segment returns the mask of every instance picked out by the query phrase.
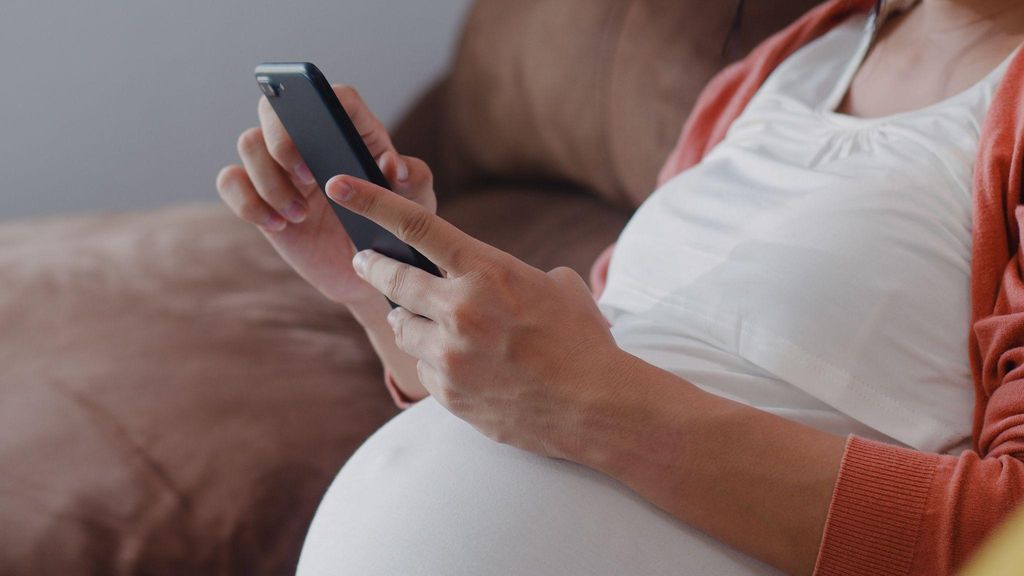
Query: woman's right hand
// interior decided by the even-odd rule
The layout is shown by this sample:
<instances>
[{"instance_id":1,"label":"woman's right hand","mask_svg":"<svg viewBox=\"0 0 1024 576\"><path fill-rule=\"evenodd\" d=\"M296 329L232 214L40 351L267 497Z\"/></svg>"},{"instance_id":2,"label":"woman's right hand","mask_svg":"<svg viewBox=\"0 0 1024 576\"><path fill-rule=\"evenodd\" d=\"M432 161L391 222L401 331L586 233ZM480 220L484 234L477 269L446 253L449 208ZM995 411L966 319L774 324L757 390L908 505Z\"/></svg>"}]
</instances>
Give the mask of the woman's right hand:
<instances>
[{"instance_id":1,"label":"woman's right hand","mask_svg":"<svg viewBox=\"0 0 1024 576\"><path fill-rule=\"evenodd\" d=\"M352 267L354 246L315 180L265 97L261 97L258 107L260 126L245 130L238 139L238 151L243 164L225 166L218 175L216 182L220 196L236 215L259 228L282 257L303 277L332 301L352 306L381 297L379 292L357 276ZM332 88L395 192L413 200L433 212L437 210L431 170L422 160L398 154L381 122L371 112L353 87L336 85Z\"/></svg>"}]
</instances>

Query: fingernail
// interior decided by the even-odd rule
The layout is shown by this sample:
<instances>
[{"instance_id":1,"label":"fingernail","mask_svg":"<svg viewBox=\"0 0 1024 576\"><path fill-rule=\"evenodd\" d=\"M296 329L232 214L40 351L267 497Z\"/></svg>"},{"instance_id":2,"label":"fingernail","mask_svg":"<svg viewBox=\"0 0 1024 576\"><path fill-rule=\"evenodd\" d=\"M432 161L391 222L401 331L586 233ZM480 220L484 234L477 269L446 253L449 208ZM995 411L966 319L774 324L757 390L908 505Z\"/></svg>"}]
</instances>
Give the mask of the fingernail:
<instances>
[{"instance_id":1,"label":"fingernail","mask_svg":"<svg viewBox=\"0 0 1024 576\"><path fill-rule=\"evenodd\" d=\"M305 218L307 214L306 208L303 202L299 200L295 200L284 210L283 215L290 221L294 223L301 223Z\"/></svg>"},{"instance_id":2,"label":"fingernail","mask_svg":"<svg viewBox=\"0 0 1024 576\"><path fill-rule=\"evenodd\" d=\"M327 187L330 189L329 193L332 199L338 202L344 202L350 199L354 191L353 187L343 178L340 176L335 176L328 182Z\"/></svg>"},{"instance_id":3,"label":"fingernail","mask_svg":"<svg viewBox=\"0 0 1024 576\"><path fill-rule=\"evenodd\" d=\"M356 253L353 259L352 263L354 268L358 275L363 276L369 255L365 250Z\"/></svg>"},{"instance_id":4,"label":"fingernail","mask_svg":"<svg viewBox=\"0 0 1024 576\"><path fill-rule=\"evenodd\" d=\"M405 161L399 157L397 161L397 170L396 177L399 182L404 182L408 180L409 174L409 170L407 165Z\"/></svg>"},{"instance_id":5,"label":"fingernail","mask_svg":"<svg viewBox=\"0 0 1024 576\"><path fill-rule=\"evenodd\" d=\"M293 169L294 174L303 185L311 185L315 183L315 179L308 166L303 162L299 162Z\"/></svg>"},{"instance_id":6,"label":"fingernail","mask_svg":"<svg viewBox=\"0 0 1024 576\"><path fill-rule=\"evenodd\" d=\"M397 320L400 313L400 308L394 308L387 314L386 319L390 326L394 326Z\"/></svg>"},{"instance_id":7,"label":"fingernail","mask_svg":"<svg viewBox=\"0 0 1024 576\"><path fill-rule=\"evenodd\" d=\"M281 216L275 213L271 213L264 221L261 225L261 228L272 232L276 232L284 229L287 223Z\"/></svg>"}]
</instances>

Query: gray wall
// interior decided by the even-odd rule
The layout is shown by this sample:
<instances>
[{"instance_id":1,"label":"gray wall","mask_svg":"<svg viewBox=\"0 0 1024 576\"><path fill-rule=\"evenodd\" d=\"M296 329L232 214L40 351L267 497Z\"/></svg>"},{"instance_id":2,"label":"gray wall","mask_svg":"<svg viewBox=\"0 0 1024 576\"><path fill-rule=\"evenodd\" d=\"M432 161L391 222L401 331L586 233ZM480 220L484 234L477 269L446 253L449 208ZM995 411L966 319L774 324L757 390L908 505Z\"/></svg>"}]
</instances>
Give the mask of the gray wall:
<instances>
[{"instance_id":1,"label":"gray wall","mask_svg":"<svg viewBox=\"0 0 1024 576\"><path fill-rule=\"evenodd\" d=\"M0 220L34 215L136 209L191 200L216 198L213 180L220 165L235 161L236 134L254 123L258 92L250 71L256 63L267 60L309 60L317 63L332 81L354 84L385 123L393 123L412 99L446 67L468 0L87 0L0 0L0 54L4 60L0 99Z\"/></svg>"}]
</instances>

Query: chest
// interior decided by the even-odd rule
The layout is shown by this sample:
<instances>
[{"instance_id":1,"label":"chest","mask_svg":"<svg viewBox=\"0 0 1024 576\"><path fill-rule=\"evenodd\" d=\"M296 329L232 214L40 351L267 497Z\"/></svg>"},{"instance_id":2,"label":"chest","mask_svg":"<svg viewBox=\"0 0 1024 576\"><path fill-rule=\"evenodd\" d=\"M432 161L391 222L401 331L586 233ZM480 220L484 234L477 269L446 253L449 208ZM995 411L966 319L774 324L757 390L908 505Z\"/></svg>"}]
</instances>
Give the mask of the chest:
<instances>
[{"instance_id":1,"label":"chest","mask_svg":"<svg viewBox=\"0 0 1024 576\"><path fill-rule=\"evenodd\" d=\"M962 93L981 81L1021 44L1024 36L993 30L964 32L962 36L930 35L923 31L918 11L894 16L882 26L837 107L841 113L864 118L876 118L928 107Z\"/></svg>"},{"instance_id":2,"label":"chest","mask_svg":"<svg viewBox=\"0 0 1024 576\"><path fill-rule=\"evenodd\" d=\"M600 304L614 326L646 326L646 332L623 339L623 346L671 348L676 340L698 341L830 405L842 413L908 445L938 450L956 444L969 432L970 374L967 350L972 242L972 176L985 98L979 99L979 109L955 106L870 123L829 113L818 106L827 99L836 78L803 73L801 78L782 76L756 96L722 142L700 164L664 185L637 211L618 241Z\"/></svg>"},{"instance_id":3,"label":"chest","mask_svg":"<svg viewBox=\"0 0 1024 576\"><path fill-rule=\"evenodd\" d=\"M786 61L765 83L730 129L726 138L700 164L662 187L639 209L620 239L609 280L610 289L617 276L656 299L677 297L689 307L700 306L726 316L792 324L815 305L815 320L849 313L853 300L872 307L871 298L911 302L923 312L945 311L951 333L961 334L965 318L971 247L972 179L980 127L991 95L986 85L929 109L875 119L850 117L833 111L866 47L864 20L847 23Z\"/></svg>"}]
</instances>

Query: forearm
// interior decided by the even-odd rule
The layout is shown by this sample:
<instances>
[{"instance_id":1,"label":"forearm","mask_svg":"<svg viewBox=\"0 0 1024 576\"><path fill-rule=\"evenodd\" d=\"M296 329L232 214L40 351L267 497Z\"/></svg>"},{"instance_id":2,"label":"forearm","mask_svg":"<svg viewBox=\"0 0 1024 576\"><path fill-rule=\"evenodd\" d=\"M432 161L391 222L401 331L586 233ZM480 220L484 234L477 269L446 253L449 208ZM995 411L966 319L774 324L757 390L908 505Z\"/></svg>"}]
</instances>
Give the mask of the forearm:
<instances>
[{"instance_id":1,"label":"forearm","mask_svg":"<svg viewBox=\"0 0 1024 576\"><path fill-rule=\"evenodd\" d=\"M812 573L846 440L702 391L684 380L629 355L626 381L611 387L616 391L586 408L578 461L620 480L645 498L683 521L792 574Z\"/></svg>"},{"instance_id":2,"label":"forearm","mask_svg":"<svg viewBox=\"0 0 1024 576\"><path fill-rule=\"evenodd\" d=\"M428 394L420 382L416 367L417 359L401 350L396 345L394 332L387 323L386 317L391 309L385 298L383 296L358 304L349 305L349 308L355 318L363 327L382 364L390 371L395 382L402 393L411 398L419 398Z\"/></svg>"}]
</instances>

